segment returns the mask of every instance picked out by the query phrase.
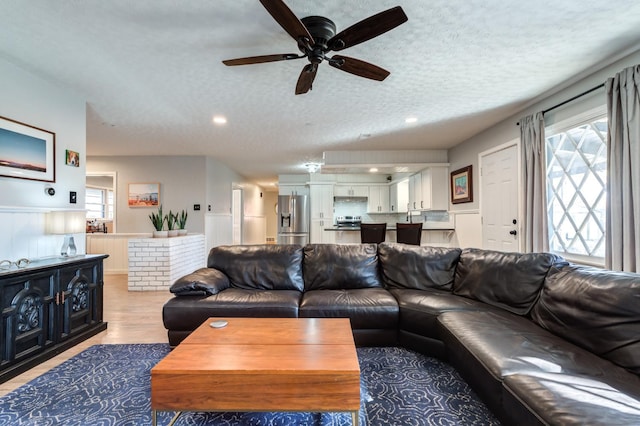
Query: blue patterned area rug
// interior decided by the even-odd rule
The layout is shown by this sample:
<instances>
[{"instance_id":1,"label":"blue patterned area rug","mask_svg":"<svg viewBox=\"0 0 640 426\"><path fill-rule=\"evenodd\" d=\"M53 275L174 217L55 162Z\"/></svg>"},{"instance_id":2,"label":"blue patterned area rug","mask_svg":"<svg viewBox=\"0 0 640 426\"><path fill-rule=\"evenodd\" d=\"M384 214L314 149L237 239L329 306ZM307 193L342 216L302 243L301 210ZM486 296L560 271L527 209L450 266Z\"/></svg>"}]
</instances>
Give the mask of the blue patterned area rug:
<instances>
[{"instance_id":1,"label":"blue patterned area rug","mask_svg":"<svg viewBox=\"0 0 640 426\"><path fill-rule=\"evenodd\" d=\"M150 399L150 369L170 351L167 344L131 344L127 345L99 345L93 346L0 399L0 425L68 425L133 426L151 424ZM496 425L500 424L452 367L436 359L430 358L402 348L357 348L361 370L361 396L360 425ZM345 413L196 413L185 412L177 419L176 426L226 425L277 426L304 425L332 426L351 425L351 416ZM162 412L158 414L158 425L168 425L175 413Z\"/></svg>"}]
</instances>

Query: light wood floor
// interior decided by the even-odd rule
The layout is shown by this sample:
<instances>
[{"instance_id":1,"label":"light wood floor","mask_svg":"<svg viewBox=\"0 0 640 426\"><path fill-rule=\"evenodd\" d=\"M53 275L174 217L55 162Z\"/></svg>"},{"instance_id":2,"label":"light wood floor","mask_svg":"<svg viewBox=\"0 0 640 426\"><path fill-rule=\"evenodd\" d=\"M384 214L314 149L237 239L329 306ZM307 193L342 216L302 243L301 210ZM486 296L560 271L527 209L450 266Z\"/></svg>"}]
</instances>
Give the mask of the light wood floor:
<instances>
[{"instance_id":1,"label":"light wood floor","mask_svg":"<svg viewBox=\"0 0 640 426\"><path fill-rule=\"evenodd\" d=\"M127 275L104 275L104 320L108 322L108 326L106 330L51 359L0 385L0 397L35 378L57 365L95 344L140 343L164 343L168 342L166 331L163 326L161 314L164 303L172 296L168 290L156 292L128 292L127 287Z\"/></svg>"}]
</instances>

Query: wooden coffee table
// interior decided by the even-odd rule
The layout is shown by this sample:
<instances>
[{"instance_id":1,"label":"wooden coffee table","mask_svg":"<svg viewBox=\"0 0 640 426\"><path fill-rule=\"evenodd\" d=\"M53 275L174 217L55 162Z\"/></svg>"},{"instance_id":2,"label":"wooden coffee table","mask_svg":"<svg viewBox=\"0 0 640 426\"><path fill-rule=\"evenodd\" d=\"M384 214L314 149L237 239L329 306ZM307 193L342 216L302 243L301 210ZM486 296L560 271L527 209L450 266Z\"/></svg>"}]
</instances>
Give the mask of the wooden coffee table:
<instances>
[{"instance_id":1,"label":"wooden coffee table","mask_svg":"<svg viewBox=\"0 0 640 426\"><path fill-rule=\"evenodd\" d=\"M343 318L224 318L229 324L223 328L213 328L208 324L221 318L209 318L151 370L151 404L153 424L157 425L157 411L177 411L173 424L182 411L268 412L351 412L353 424L358 425L360 402L360 371L349 319Z\"/></svg>"}]
</instances>

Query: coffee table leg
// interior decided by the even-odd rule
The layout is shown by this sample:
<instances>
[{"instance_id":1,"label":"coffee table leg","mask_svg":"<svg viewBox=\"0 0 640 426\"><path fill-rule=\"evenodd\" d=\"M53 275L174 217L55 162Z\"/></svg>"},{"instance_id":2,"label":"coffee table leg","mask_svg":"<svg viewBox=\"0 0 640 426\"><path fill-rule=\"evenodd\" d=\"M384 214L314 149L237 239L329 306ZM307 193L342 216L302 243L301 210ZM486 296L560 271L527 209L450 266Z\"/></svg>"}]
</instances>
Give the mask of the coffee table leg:
<instances>
[{"instance_id":1,"label":"coffee table leg","mask_svg":"<svg viewBox=\"0 0 640 426\"><path fill-rule=\"evenodd\" d=\"M152 424L153 426L157 426L157 412L156 410L152 410Z\"/></svg>"},{"instance_id":2,"label":"coffee table leg","mask_svg":"<svg viewBox=\"0 0 640 426\"><path fill-rule=\"evenodd\" d=\"M354 426L358 426L359 424L359 411L353 411L352 414L352 425Z\"/></svg>"}]
</instances>

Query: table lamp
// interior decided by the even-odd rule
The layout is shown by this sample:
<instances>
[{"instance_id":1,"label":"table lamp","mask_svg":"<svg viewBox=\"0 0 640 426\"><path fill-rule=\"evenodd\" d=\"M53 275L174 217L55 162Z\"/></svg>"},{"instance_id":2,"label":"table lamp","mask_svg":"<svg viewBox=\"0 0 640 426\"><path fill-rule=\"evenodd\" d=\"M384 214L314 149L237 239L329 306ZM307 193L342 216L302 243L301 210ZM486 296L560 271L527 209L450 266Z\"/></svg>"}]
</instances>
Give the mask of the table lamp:
<instances>
[{"instance_id":1,"label":"table lamp","mask_svg":"<svg viewBox=\"0 0 640 426\"><path fill-rule=\"evenodd\" d=\"M85 232L86 228L86 213L83 211L52 211L47 213L46 222L46 232L49 234L65 235L63 244L61 248L61 257L75 256L77 250L75 244L74 238L72 234Z\"/></svg>"}]
</instances>

